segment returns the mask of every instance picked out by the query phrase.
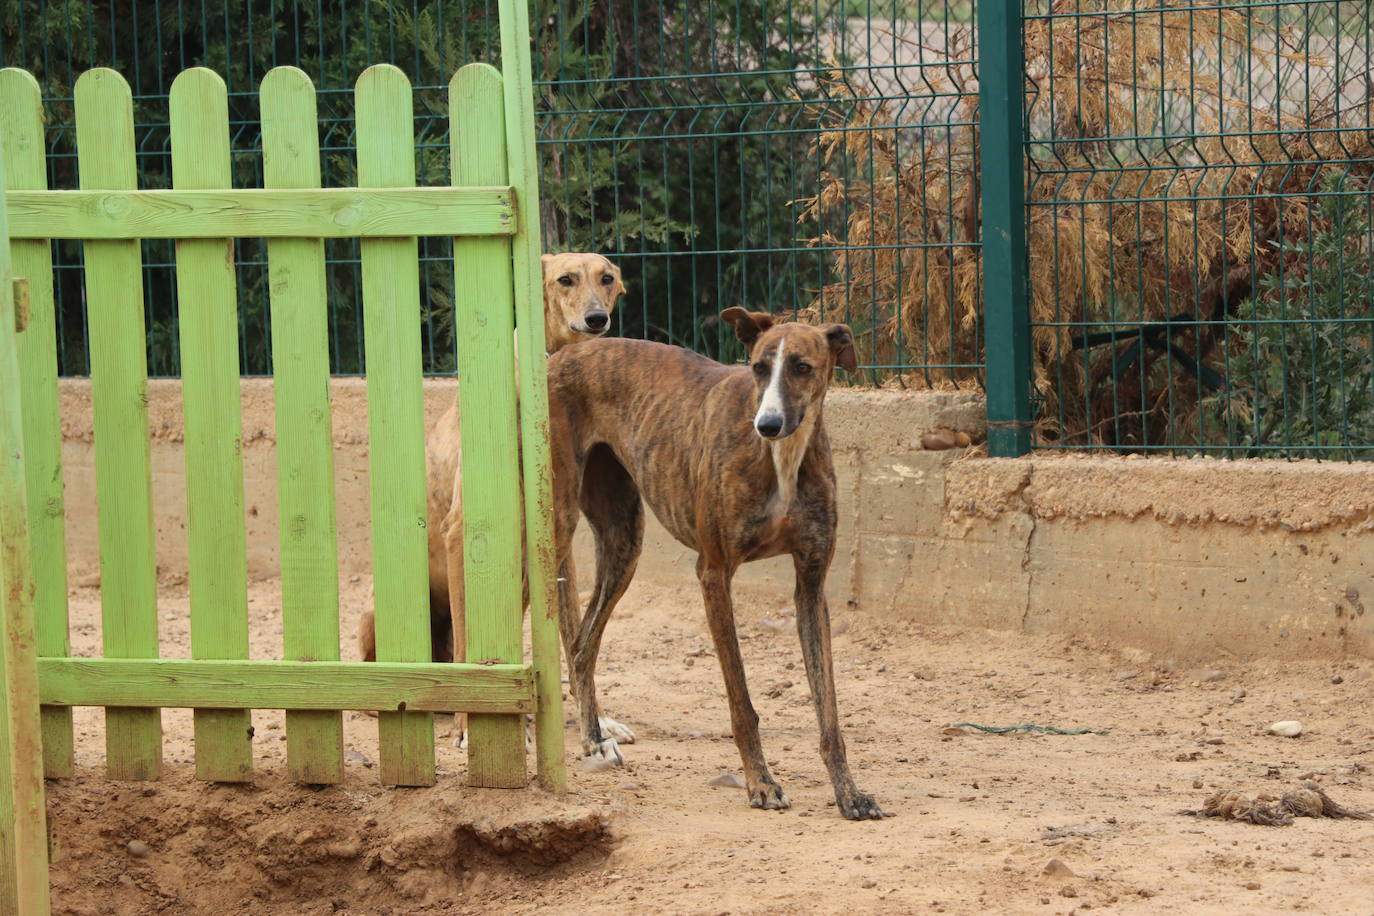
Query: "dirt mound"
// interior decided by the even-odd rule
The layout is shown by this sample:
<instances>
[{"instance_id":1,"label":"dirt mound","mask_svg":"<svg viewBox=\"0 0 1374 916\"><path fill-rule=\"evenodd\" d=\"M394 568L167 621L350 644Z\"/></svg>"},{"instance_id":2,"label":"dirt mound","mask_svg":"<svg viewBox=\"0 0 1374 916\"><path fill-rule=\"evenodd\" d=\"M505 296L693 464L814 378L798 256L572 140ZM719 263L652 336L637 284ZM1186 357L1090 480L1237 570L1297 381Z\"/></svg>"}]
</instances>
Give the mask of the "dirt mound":
<instances>
[{"instance_id":1,"label":"dirt mound","mask_svg":"<svg viewBox=\"0 0 1374 916\"><path fill-rule=\"evenodd\" d=\"M311 789L264 773L253 786L209 785L195 781L188 770L179 767L157 784L116 783L87 771L74 780L48 784L49 810L58 849L53 875L57 914L229 913L405 913L450 912L455 905L481 906L496 877L563 868L567 874L602 860L609 845L607 810L534 791L516 793L445 786L423 790L388 790L360 777L339 786Z\"/></svg>"}]
</instances>

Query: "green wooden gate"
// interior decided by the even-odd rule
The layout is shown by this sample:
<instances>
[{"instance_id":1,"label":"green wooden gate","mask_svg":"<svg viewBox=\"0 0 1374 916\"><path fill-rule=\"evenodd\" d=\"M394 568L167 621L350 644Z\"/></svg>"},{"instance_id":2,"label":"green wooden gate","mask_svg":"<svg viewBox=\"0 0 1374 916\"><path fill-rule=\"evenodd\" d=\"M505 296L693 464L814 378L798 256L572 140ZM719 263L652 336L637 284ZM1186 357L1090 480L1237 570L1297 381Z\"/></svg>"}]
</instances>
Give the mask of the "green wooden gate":
<instances>
[{"instance_id":1,"label":"green wooden gate","mask_svg":"<svg viewBox=\"0 0 1374 916\"><path fill-rule=\"evenodd\" d=\"M509 788L526 783L523 713L536 714L537 774L549 789L563 788L562 718L551 536L542 292L527 12L523 3L502 0L503 73L483 63L463 67L450 83L452 186L415 188L412 86L395 66L372 66L356 82L357 188L321 188L315 89L303 72L287 66L270 71L261 84L264 188L231 189L227 95L221 78L205 68L182 72L171 91L172 190L136 190L131 90L114 70L89 70L74 86L80 190L47 190L39 86L24 70L0 70L0 161L4 170L0 241L13 241L13 274L27 280L26 330L16 334L7 256L0 258L0 447L0 536L3 540L6 715L0 723L0 767L10 771L0 809L0 911L47 912L40 767L49 778L73 775L71 706L106 707L108 772L114 778L157 779L161 768L161 706L194 708L196 773L202 780L244 781L252 778L251 708L286 709L288 772L301 783L337 783L343 774L341 709L379 710L381 780L387 784L421 786L435 783L433 711L470 712L469 782ZM468 658L484 664L432 664L428 618L426 500L417 243L417 235L453 235L458 345L464 359L461 392ZM359 237L364 283L377 664L341 662L323 238ZM234 239L267 238L275 379L284 641L281 661L249 660ZM184 403L192 659L159 659L140 238L176 238ZM50 239L83 240L89 315L102 587L103 658L70 658ZM526 662L522 636L522 564L529 563L532 656ZM522 513L531 549L522 561Z\"/></svg>"}]
</instances>

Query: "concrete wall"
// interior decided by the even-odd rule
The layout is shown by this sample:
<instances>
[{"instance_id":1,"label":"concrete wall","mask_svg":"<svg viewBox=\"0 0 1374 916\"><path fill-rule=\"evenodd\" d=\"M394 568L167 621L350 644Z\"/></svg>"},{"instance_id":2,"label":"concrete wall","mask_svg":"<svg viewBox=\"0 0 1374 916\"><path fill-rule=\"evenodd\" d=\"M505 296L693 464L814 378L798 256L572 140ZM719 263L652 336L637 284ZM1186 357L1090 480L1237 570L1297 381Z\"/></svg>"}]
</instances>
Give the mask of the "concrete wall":
<instances>
[{"instance_id":1,"label":"concrete wall","mask_svg":"<svg viewBox=\"0 0 1374 916\"><path fill-rule=\"evenodd\" d=\"M839 544L828 588L833 609L1034 633L1064 632L1154 651L1182 661L1266 655L1374 657L1374 512L1374 465L1041 456L1011 461L974 457L967 448L927 449L921 443L936 428L983 434L982 402L974 393L835 390L825 406L841 492ZM365 388L361 380L343 379L333 385L341 575L365 574L370 569ZM272 389L269 381L243 381L243 430L250 574L264 578L277 573L277 524ZM150 405L159 566L164 579L185 575L185 508L179 384L152 382ZM90 581L98 569L89 384L71 379L62 383L70 563L74 582ZM736 582L741 616L775 613L791 603L791 561L781 558L744 566ZM661 584L695 588L694 557L651 521L639 575ZM427 382L425 407L432 421L454 395L452 382ZM579 569L588 581L593 567L584 530L579 539Z\"/></svg>"}]
</instances>

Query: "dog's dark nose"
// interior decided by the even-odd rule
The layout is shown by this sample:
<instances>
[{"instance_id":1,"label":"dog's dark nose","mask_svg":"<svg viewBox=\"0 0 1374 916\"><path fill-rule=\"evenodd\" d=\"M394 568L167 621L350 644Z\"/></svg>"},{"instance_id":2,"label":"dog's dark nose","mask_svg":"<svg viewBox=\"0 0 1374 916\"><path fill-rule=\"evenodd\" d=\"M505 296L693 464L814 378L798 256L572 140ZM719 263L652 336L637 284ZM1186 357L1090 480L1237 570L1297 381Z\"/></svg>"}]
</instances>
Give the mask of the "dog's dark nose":
<instances>
[{"instance_id":1,"label":"dog's dark nose","mask_svg":"<svg viewBox=\"0 0 1374 916\"><path fill-rule=\"evenodd\" d=\"M778 437L782 430L782 419L779 417L765 417L757 420L755 426L758 433L763 437L769 439L773 439Z\"/></svg>"},{"instance_id":2,"label":"dog's dark nose","mask_svg":"<svg viewBox=\"0 0 1374 916\"><path fill-rule=\"evenodd\" d=\"M587 312L584 317L584 321L586 325L590 330L599 332L604 330L608 327L609 321L609 315L605 312Z\"/></svg>"}]
</instances>

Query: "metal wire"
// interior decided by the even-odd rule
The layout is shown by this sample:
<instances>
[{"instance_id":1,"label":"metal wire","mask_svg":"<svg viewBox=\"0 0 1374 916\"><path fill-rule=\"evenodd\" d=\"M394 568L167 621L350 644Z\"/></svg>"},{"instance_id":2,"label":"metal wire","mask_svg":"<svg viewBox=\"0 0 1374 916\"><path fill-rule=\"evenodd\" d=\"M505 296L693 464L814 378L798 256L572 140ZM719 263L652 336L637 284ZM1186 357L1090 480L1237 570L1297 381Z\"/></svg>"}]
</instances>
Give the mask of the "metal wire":
<instances>
[{"instance_id":1,"label":"metal wire","mask_svg":"<svg viewBox=\"0 0 1374 916\"><path fill-rule=\"evenodd\" d=\"M899 215L879 239L861 240L848 230L848 221L878 193L864 185L884 179L868 155L840 153L823 166L815 147L820 134L877 136L902 151L932 129L951 129L959 92L933 74L946 65L921 39L947 27L967 29L971 8L906 0L729 0L534 0L533 25L546 247L550 250L598 250L620 260L630 292L618 315L616 333L678 343L726 360L742 356L715 316L730 304L783 313L808 308L856 327L871 377L916 369L964 373L974 360L945 340L908 348L893 291L872 283L850 292L845 257L875 264L890 256L921 257L926 246L947 254L951 242L904 237ZM70 87L91 66L112 66L129 78L135 96L140 184L165 188L171 180L166 96L176 72L197 65L222 73L230 91L235 182L250 187L262 177L255 88L270 67L288 63L305 69L319 88L323 175L328 186L352 181L351 84L367 65L390 61L405 70L417 87L416 142L420 183L447 183L446 82L462 62L496 59L496 14L491 0L155 0L130 6L106 0L15 0L18 14L1 24L0 64L27 67L38 76L47 101L53 188L76 184ZM350 375L364 370L357 243L342 241L327 245L334 372ZM169 376L179 372L172 244L148 242L145 269L150 375ZM428 238L421 243L426 370L453 372L451 243ZM241 369L252 376L271 372L262 243L247 239L239 245ZM75 376L88 372L78 244L56 245L61 372ZM847 189L829 208L805 213L829 179ZM912 312L950 307L918 294ZM953 242L976 256L977 239Z\"/></svg>"},{"instance_id":2,"label":"metal wire","mask_svg":"<svg viewBox=\"0 0 1374 916\"><path fill-rule=\"evenodd\" d=\"M1053 3L1025 0L1023 28L1027 54L1029 280L1039 388L1039 446L1104 451L1374 459L1374 323L1370 180L1374 167L1371 127L1371 6L1370 2L1159 2L1143 5L1087 0Z\"/></svg>"},{"instance_id":3,"label":"metal wire","mask_svg":"<svg viewBox=\"0 0 1374 916\"><path fill-rule=\"evenodd\" d=\"M1025 164L1026 262L1010 269L1029 300L1034 445L1041 448L1355 459L1374 457L1374 161L1372 0L1209 2L1205 0L1021 0L1025 143L979 149L978 81L977 6L967 0L532 0L544 235L548 250L601 250L620 261L629 289L614 332L682 344L728 362L744 354L714 316L731 304L850 324L856 332L865 382L977 385L985 378L980 180L990 156ZM176 72L200 64L222 72L230 89L235 182L253 187L262 177L255 88L272 65L300 65L319 86L323 172L328 186L353 182L352 83L368 64L393 62L416 84L416 154L421 183L447 183L446 80L461 63L496 59L496 13L490 0L157 0L129 5L106 0L12 0L0 25L0 63L32 69L47 97L51 186L76 186L71 86L80 71L103 64L122 71L134 87L140 185L165 188L170 181L166 94ZM357 242L328 242L333 371L364 371ZM421 240L425 366L433 373L453 373L451 242ZM179 368L171 242L144 243L150 374L175 375ZM241 366L246 375L271 372L263 243L239 243ZM69 376L88 372L79 243L56 243L60 369Z\"/></svg>"}]
</instances>

